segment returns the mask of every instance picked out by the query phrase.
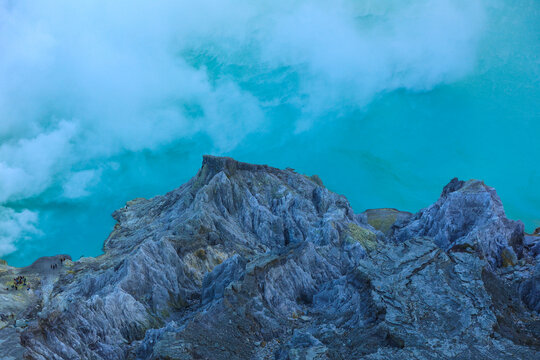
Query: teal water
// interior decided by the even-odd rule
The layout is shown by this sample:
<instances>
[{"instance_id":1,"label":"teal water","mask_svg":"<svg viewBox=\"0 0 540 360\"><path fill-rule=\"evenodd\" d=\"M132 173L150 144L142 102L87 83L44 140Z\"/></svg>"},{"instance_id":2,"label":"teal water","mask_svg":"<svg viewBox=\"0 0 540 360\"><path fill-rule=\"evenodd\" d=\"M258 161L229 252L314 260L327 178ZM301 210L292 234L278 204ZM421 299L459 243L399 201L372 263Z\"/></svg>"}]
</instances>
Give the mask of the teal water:
<instances>
[{"instance_id":1,"label":"teal water","mask_svg":"<svg viewBox=\"0 0 540 360\"><path fill-rule=\"evenodd\" d=\"M16 267L29 264L39 256L67 253L74 257L100 255L103 242L115 223L109 215L131 198L154 196L178 187L196 173L204 153L231 156L243 161L295 168L299 173L318 174L329 189L347 196L356 211L380 207L393 207L414 212L436 201L442 188L452 177L479 178L497 189L509 217L522 220L529 231L540 225L540 7L538 0L508 1L417 1L341 1L331 5L320 2L263 2L257 5L242 1L230 1L227 8L207 0L198 5L166 3L163 9L139 6L160 20L150 20L136 11L99 3L107 9L101 29L94 29L91 21L85 24L65 2L59 1L50 22L43 21L30 5L17 8L1 1L0 34L0 76L5 80L0 91L0 256ZM86 4L85 14L98 17L104 9ZM59 25L68 13L73 23ZM20 36L24 41L12 42L7 35ZM66 26L80 37L64 35Z\"/></svg>"}]
</instances>

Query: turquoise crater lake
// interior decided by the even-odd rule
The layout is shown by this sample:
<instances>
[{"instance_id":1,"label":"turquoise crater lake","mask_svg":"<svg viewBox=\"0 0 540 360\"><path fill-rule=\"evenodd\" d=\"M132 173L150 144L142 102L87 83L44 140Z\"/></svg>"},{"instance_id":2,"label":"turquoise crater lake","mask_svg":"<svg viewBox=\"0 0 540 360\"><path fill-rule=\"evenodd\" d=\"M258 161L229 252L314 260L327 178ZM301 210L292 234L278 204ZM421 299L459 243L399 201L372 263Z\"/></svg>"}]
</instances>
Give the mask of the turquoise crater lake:
<instances>
[{"instance_id":1,"label":"turquoise crater lake","mask_svg":"<svg viewBox=\"0 0 540 360\"><path fill-rule=\"evenodd\" d=\"M159 195L178 187L196 174L204 154L231 156L240 161L295 168L298 173L318 174L329 189L346 196L357 213L369 208L388 207L414 212L436 201L444 185L453 177L481 179L498 190L509 218L522 220L529 232L540 226L540 3L536 1L414 1L405 2L341 1L331 5L320 2L264 2L225 1L222 6L206 0L197 5L184 2L130 6L125 2L107 6L105 1L74 8L55 0L47 9L24 1L17 5L0 4L0 202L0 257L15 266L26 266L41 256L65 253L75 258L100 255L103 242L115 224L110 214L130 199Z\"/></svg>"}]
</instances>

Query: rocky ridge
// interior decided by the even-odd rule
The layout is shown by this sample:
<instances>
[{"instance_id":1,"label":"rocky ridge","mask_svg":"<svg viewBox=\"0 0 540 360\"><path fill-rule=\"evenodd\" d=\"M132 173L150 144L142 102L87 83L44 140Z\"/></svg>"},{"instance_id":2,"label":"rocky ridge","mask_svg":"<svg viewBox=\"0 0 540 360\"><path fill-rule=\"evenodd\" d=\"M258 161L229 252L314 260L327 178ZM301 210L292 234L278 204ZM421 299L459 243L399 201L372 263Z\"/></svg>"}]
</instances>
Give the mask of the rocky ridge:
<instances>
[{"instance_id":1,"label":"rocky ridge","mask_svg":"<svg viewBox=\"0 0 540 360\"><path fill-rule=\"evenodd\" d=\"M351 359L537 359L540 353L540 234L525 234L522 222L507 219L496 191L477 180L462 181L455 179L448 184L435 204L414 214L391 209L374 209L355 215L346 198L327 190L317 176L309 177L287 170L238 162L229 158L205 156L200 170L192 180L168 194L150 199L135 199L112 215L118 222L104 244L104 254L96 258L84 258L73 262L61 256L40 259L27 268L15 268L0 263L0 354L6 359ZM11 282L19 276L24 276L28 288L14 290Z\"/></svg>"}]
</instances>

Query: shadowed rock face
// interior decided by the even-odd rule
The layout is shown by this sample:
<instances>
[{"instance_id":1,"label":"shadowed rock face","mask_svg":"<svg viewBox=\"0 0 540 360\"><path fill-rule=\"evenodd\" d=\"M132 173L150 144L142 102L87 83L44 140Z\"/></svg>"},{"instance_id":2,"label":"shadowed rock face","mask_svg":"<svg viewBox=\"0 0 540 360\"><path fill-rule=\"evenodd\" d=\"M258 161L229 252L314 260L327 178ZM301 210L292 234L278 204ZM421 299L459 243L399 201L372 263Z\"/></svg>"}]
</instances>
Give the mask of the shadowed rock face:
<instances>
[{"instance_id":1,"label":"shadowed rock face","mask_svg":"<svg viewBox=\"0 0 540 360\"><path fill-rule=\"evenodd\" d=\"M4 284L25 273L32 290L0 289L0 353L7 359L295 359L447 359L536 359L540 350L540 282L537 250L540 236L523 234L523 224L507 219L495 190L478 181L452 180L444 189L440 199L433 205L413 215L393 209L378 209L355 215L345 198L324 188L320 179L266 166L246 164L227 158L205 156L199 173L185 185L161 197L133 200L112 215L118 222L105 244L102 257L60 261L64 257L44 258L31 267L19 269L0 264L0 280ZM60 264L51 270L52 262Z\"/></svg>"}]
</instances>

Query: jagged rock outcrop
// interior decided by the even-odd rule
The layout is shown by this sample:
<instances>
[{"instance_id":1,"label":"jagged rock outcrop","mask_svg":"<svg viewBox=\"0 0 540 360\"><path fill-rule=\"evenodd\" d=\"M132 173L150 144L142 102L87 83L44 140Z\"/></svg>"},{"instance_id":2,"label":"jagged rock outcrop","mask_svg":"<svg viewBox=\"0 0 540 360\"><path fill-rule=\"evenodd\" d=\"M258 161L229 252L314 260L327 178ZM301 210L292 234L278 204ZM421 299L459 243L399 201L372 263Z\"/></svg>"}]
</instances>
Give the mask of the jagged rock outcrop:
<instances>
[{"instance_id":1,"label":"jagged rock outcrop","mask_svg":"<svg viewBox=\"0 0 540 360\"><path fill-rule=\"evenodd\" d=\"M414 215L393 209L378 209L355 215L345 198L326 189L320 179L266 166L246 164L227 158L205 156L199 174L178 189L152 199L135 199L113 214L118 223L104 245L104 255L72 262L63 256L38 260L34 266L18 269L0 264L0 279L5 285L11 278L26 274L31 290L0 289L0 351L6 359L188 359L447 359L536 359L540 350L538 235L524 235L523 224L507 219L495 190L478 181L451 180L436 203Z\"/></svg>"},{"instance_id":2,"label":"jagged rock outcrop","mask_svg":"<svg viewBox=\"0 0 540 360\"><path fill-rule=\"evenodd\" d=\"M518 256L522 255L523 247L524 227L521 222L507 219L500 199L493 188L487 186L481 181L473 180L465 182L455 178L445 187L439 200L434 204L416 214L411 221L407 220L406 225L396 231L396 238L402 241L415 236L428 236L441 248L448 250L454 247L474 249L480 255L484 257L493 268L515 264Z\"/></svg>"}]
</instances>

